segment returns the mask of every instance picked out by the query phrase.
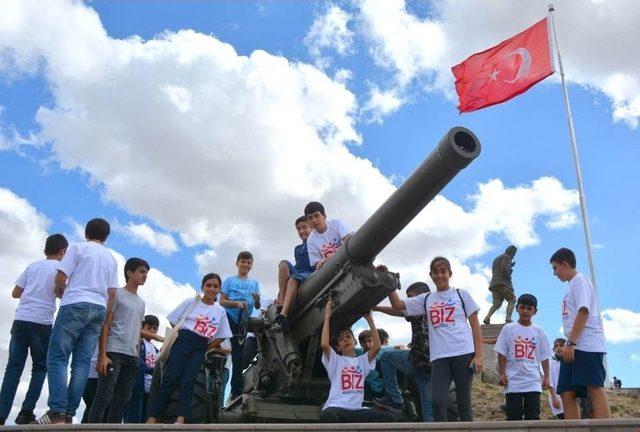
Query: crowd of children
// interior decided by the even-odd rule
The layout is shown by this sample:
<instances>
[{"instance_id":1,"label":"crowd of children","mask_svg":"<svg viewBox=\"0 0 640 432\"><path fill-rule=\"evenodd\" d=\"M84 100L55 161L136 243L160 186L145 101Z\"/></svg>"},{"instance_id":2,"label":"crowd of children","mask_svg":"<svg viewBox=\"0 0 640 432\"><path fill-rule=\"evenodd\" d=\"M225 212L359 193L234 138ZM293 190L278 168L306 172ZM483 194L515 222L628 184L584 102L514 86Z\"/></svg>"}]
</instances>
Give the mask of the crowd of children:
<instances>
[{"instance_id":1,"label":"crowd of children","mask_svg":"<svg viewBox=\"0 0 640 432\"><path fill-rule=\"evenodd\" d=\"M105 219L92 219L85 227L86 241L69 245L63 234L53 234L46 240L43 259L30 264L18 278L11 296L20 300L11 330L9 357L0 391L0 421L3 425L10 412L28 351L32 358L32 377L16 423L63 424L72 422L82 398L86 405L83 423L156 423L177 388L176 423L188 422L195 380L210 348L230 357L222 372L221 405L230 370L231 402L242 394L242 372L256 354L245 327L248 317L261 308L260 283L248 276L254 264L251 252L239 252L236 261L237 274L224 280L215 272L203 276L199 293L183 301L166 317L173 328L165 338L158 335L159 318L145 313L145 303L137 293L145 283L151 266L143 258L128 258L124 267L125 286L119 288L116 261L104 245L111 228ZM319 415L322 422L392 422L405 405L398 383L398 371L416 387L419 413L424 421L450 421L449 392L454 384L458 420L473 421L471 390L474 375L483 371L483 345L477 303L467 291L450 286L452 268L448 258L437 257L430 262L429 275L436 288L433 292L424 281L408 286L404 300L394 291L389 296L390 306L376 306L373 311L404 318L411 324L411 345L388 347L389 334L376 327L371 311L364 316L370 328L359 335L360 349L350 327L330 334L332 300L327 301L321 337L322 359L330 384L329 396ZM605 342L595 290L587 278L577 271L574 252L562 247L549 260L555 276L569 285L561 306L565 338L555 339L552 352L543 329L532 321L539 308L535 295L523 294L516 300L517 321L504 325L495 345L500 385L504 386L507 420L540 419L540 393L548 389L551 412L559 418L579 418L578 398L589 398L595 419L611 416L604 388L606 372L604 366ZM270 332L289 332L289 314L298 304L298 292L303 282L347 242L352 232L341 219L328 220L323 205L313 201L304 208L304 215L295 220L295 227L302 243L294 248L295 265L283 259L278 268L278 312ZM49 385L48 411L37 420L33 412L46 377ZM158 379L154 400L148 403L153 379ZM161 350L151 341L164 342ZM56 297L61 301L56 316ZM365 399L374 407L362 406Z\"/></svg>"}]
</instances>

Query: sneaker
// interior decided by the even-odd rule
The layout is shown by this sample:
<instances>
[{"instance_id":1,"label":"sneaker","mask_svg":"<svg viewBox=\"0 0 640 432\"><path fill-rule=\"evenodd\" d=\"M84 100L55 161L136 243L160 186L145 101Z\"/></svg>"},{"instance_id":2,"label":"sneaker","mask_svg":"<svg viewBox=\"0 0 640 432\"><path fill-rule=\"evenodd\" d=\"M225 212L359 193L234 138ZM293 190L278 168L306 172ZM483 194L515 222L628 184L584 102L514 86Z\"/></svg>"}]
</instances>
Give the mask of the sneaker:
<instances>
[{"instance_id":1,"label":"sneaker","mask_svg":"<svg viewBox=\"0 0 640 432\"><path fill-rule=\"evenodd\" d=\"M66 413L54 413L48 410L43 416L38 419L33 421L32 424L66 424Z\"/></svg>"},{"instance_id":2,"label":"sneaker","mask_svg":"<svg viewBox=\"0 0 640 432\"><path fill-rule=\"evenodd\" d=\"M373 404L378 407L391 412L398 413L402 412L404 406L404 402L399 403L395 402L390 398L385 396L386 397L375 397L373 400Z\"/></svg>"},{"instance_id":3,"label":"sneaker","mask_svg":"<svg viewBox=\"0 0 640 432\"><path fill-rule=\"evenodd\" d=\"M65 424L73 424L73 416L68 414L66 414L65 417Z\"/></svg>"},{"instance_id":4,"label":"sneaker","mask_svg":"<svg viewBox=\"0 0 640 432\"><path fill-rule=\"evenodd\" d=\"M289 323L287 317L281 314L277 314L274 320L274 324L270 327L270 331L274 333L287 332L289 329Z\"/></svg>"},{"instance_id":5,"label":"sneaker","mask_svg":"<svg viewBox=\"0 0 640 432\"><path fill-rule=\"evenodd\" d=\"M18 414L15 420L16 425L21 425L30 424L30 423L35 421L37 419L36 418L32 411L22 410L18 413Z\"/></svg>"}]
</instances>

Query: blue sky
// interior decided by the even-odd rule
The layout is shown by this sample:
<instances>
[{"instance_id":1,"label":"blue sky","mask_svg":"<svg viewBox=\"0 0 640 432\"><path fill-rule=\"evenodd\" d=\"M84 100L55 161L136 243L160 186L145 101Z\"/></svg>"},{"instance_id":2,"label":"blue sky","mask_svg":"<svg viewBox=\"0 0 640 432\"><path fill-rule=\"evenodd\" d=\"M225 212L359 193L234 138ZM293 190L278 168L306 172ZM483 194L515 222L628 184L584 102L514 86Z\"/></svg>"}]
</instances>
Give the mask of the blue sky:
<instances>
[{"instance_id":1,"label":"blue sky","mask_svg":"<svg viewBox=\"0 0 640 432\"><path fill-rule=\"evenodd\" d=\"M196 286L204 270L233 274L235 253L247 247L256 253L255 274L268 298L275 295L277 261L290 257L297 240L292 223L309 200L324 201L330 217L340 217L356 229L431 150L448 128L460 124L473 130L483 143L482 155L448 187L379 258L402 275L403 284L426 278L427 260L440 253L454 259L454 285L469 289L484 308L489 304L488 273L492 259L512 242L519 247L514 277L516 292L537 294L540 308L537 319L551 339L559 335L561 299L565 288L552 274L547 259L559 246L571 247L578 254L579 268L588 273L566 117L557 73L510 102L469 114L457 114L450 66L519 32L546 15L546 2L497 2L504 7L486 8L479 2L157 2L138 1L73 3L59 0L36 12L36 2L7 2L8 13L0 19L0 183L7 199L1 206L0 253L9 264L0 274L7 290L27 262L38 259L45 233L63 232L78 241L77 227L94 216L106 217L115 227L107 245L124 257L143 256L156 270L144 289L149 311L164 315ZM632 277L638 257L639 175L640 63L626 54L630 41L640 40L636 24L640 6L620 1L610 10L587 1L557 3L558 30L566 65L594 243L598 287L607 330L611 374L621 375L625 385L640 386L639 378L626 373L640 362L640 302ZM410 332L404 323L378 317L403 343ZM595 30L568 31L587 21ZM12 312L7 312L2 327L8 332ZM0 339L6 351L7 336Z\"/></svg>"}]
</instances>

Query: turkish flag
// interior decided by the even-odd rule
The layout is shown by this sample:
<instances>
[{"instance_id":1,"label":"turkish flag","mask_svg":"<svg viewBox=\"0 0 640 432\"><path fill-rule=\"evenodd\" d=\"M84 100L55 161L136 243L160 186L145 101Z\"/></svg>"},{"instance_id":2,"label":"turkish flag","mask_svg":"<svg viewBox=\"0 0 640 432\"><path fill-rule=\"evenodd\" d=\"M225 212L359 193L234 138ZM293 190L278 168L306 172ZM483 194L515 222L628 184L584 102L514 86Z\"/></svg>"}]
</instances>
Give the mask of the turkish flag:
<instances>
[{"instance_id":1,"label":"turkish flag","mask_svg":"<svg viewBox=\"0 0 640 432\"><path fill-rule=\"evenodd\" d=\"M554 73L550 47L547 19L545 18L528 29L496 46L471 56L461 63L451 68L456 79L455 84L459 99L458 108L460 112L469 112L506 101L526 91L533 85Z\"/></svg>"}]
</instances>

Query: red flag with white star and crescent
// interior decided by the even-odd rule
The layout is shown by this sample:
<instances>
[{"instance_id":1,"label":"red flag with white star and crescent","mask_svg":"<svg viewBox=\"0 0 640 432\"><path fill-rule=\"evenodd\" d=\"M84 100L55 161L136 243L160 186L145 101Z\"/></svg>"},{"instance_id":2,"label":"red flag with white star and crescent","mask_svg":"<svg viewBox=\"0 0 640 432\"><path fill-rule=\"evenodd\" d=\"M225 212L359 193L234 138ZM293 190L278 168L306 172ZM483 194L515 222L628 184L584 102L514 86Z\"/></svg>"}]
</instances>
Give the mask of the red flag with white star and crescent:
<instances>
[{"instance_id":1,"label":"red flag with white star and crescent","mask_svg":"<svg viewBox=\"0 0 640 432\"><path fill-rule=\"evenodd\" d=\"M459 100L458 108L460 112L470 112L506 101L524 92L537 83L554 73L549 38L547 17L521 33L491 48L471 56L461 63L451 68L456 79L455 85Z\"/></svg>"}]
</instances>

